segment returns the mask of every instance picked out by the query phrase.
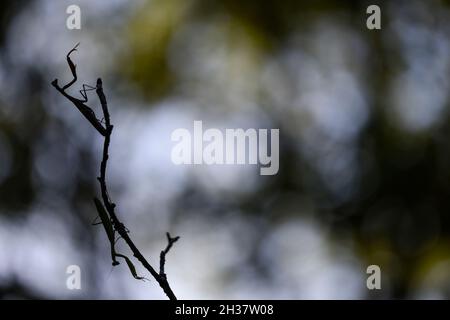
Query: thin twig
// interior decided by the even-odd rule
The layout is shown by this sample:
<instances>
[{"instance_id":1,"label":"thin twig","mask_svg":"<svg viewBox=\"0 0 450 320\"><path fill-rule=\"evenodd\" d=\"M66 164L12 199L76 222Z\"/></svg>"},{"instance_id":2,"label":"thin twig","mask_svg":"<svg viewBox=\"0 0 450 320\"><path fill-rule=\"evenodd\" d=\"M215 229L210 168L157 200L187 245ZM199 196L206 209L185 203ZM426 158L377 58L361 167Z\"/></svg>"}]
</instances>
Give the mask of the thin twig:
<instances>
[{"instance_id":1,"label":"thin twig","mask_svg":"<svg viewBox=\"0 0 450 320\"><path fill-rule=\"evenodd\" d=\"M166 234L168 242L167 247L166 246L165 250L161 251L160 256L160 268L159 275L165 279L167 278L167 277L164 271L165 263L166 260L165 259L166 254L169 252L173 245L180 237L178 236L172 238L168 232Z\"/></svg>"},{"instance_id":2,"label":"thin twig","mask_svg":"<svg viewBox=\"0 0 450 320\"><path fill-rule=\"evenodd\" d=\"M129 231L116 215L115 210L116 205L111 200L108 193L106 178L106 172L109 155L109 149L113 127L110 120L110 116L105 95L103 89L102 80L98 77L96 88L96 92L101 104L105 126L97 118L93 110L83 103L88 101L86 96L85 101L75 98L67 94L65 90L77 81L76 66L69 57L72 52L76 50L78 45L67 54L67 60L74 79L63 87L59 87L57 78L51 84L62 94L74 104L87 119L97 130L104 137L103 152L102 160L100 166L100 175L97 179L99 181L103 203L110 218L114 229L127 244L135 257L152 276L158 283L170 300L177 300L168 282L167 277L164 271L165 261L165 257L173 245L180 237L171 238L169 233L167 233L168 244L165 250L161 251L160 258L160 268L159 273L154 269L141 253L129 236Z\"/></svg>"}]
</instances>

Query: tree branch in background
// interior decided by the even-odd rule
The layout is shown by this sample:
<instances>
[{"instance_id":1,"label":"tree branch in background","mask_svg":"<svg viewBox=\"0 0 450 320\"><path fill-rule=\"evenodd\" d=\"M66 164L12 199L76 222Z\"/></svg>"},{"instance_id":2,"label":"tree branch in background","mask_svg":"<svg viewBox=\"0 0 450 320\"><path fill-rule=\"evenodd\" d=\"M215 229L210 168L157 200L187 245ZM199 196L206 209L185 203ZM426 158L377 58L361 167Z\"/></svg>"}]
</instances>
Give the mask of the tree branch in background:
<instances>
[{"instance_id":1,"label":"tree branch in background","mask_svg":"<svg viewBox=\"0 0 450 320\"><path fill-rule=\"evenodd\" d=\"M115 251L114 247L116 242L115 233L117 232L122 239L126 242L135 257L152 276L158 283L170 300L177 300L169 284L164 269L166 259L166 255L179 237L172 238L169 233L166 234L168 242L167 247L160 254L160 268L159 273L154 269L141 253L129 236L129 231L116 215L115 210L116 205L111 200L109 196L106 181L106 172L109 155L109 148L113 126L110 120L110 116L105 95L103 91L102 80L98 79L95 89L101 104L105 124L98 120L93 110L85 104L88 100L86 94L87 86L83 85L83 89L80 92L84 98L83 100L75 98L67 94L65 90L75 83L77 79L76 66L70 58L70 54L77 50L78 44L67 54L67 61L73 76L73 80L61 88L58 84L57 78L51 83L62 95L72 102L98 132L104 137L103 152L102 160L100 166L100 176L97 178L100 185L102 202L95 198L94 200L99 216L107 234L111 247L111 251L113 266L118 265L117 257L123 258L126 262L134 278L141 280L146 279L137 275L135 267L128 257Z\"/></svg>"}]
</instances>

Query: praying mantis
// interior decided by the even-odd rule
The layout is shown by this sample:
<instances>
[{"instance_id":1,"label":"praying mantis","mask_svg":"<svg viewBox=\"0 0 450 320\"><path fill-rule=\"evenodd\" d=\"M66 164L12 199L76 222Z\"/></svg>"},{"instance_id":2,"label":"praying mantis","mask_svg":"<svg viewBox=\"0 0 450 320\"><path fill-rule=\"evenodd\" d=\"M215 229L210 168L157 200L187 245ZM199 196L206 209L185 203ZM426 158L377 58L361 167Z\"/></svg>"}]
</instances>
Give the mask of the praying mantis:
<instances>
[{"instance_id":1,"label":"praying mantis","mask_svg":"<svg viewBox=\"0 0 450 320\"><path fill-rule=\"evenodd\" d=\"M71 81L62 87L59 86L57 78L51 83L60 93L74 104L74 105L93 126L102 136L106 136L108 133L107 128L105 128L100 120L98 120L93 110L85 104L88 102L87 91L95 90L98 88L83 84L82 89L79 91L83 99L76 98L66 93L66 89L70 88L77 80L76 66L71 59L70 56L73 52L78 50L79 42L66 54L66 59L73 77ZM110 217L102 202L98 198L94 198L94 202L101 222L97 223L92 223L95 225L102 224L104 228L111 246L111 251L112 265L115 266L120 264L117 260L117 256L125 260L132 275L135 279L142 280L149 280L138 275L135 266L127 256L116 252L115 247L116 241L115 230Z\"/></svg>"},{"instance_id":2,"label":"praying mantis","mask_svg":"<svg viewBox=\"0 0 450 320\"><path fill-rule=\"evenodd\" d=\"M83 88L79 91L84 99L79 99L72 96L66 93L65 90L67 89L77 81L76 65L73 62L70 57L72 52L77 51L78 44L74 48L70 50L66 56L67 62L70 68L73 78L70 82L61 88L58 84L58 80L56 79L50 83L57 89L57 90L75 105L75 106L94 127L102 136L106 136L107 130L96 117L95 113L90 107L85 104L88 100L86 92L97 88L83 84Z\"/></svg>"},{"instance_id":3,"label":"praying mantis","mask_svg":"<svg viewBox=\"0 0 450 320\"><path fill-rule=\"evenodd\" d=\"M96 87L83 84L80 92L82 99L76 98L66 93L66 89L70 88L77 80L76 66L69 56L77 49L79 43L67 53L66 57L73 79L65 85L60 87L56 78L51 83L55 88L59 92L72 103L104 138L103 149L103 156L100 165L100 174L97 178L100 184L101 194L102 201L94 197L94 202L100 221L97 223L93 222L94 225L102 224L107 235L108 240L110 244L110 250L113 267L119 265L118 257L124 259L133 277L139 280L149 280L138 275L135 266L127 256L117 252L115 247L116 243L119 239L123 239L135 257L156 281L170 300L178 300L170 287L164 268L167 254L174 244L180 237L171 237L168 231L166 234L168 243L165 249L160 252L160 265L159 272L151 265L136 246L130 237L128 229L125 226L118 218L114 209L116 206L109 197L106 182L106 174L107 162L109 157L108 153L113 126L110 121L110 116L105 95L104 95L101 77L97 79ZM100 101L103 114L103 119L99 120L92 109L86 104L88 101L87 91L95 90ZM116 240L116 231L120 235Z\"/></svg>"},{"instance_id":4,"label":"praying mantis","mask_svg":"<svg viewBox=\"0 0 450 320\"><path fill-rule=\"evenodd\" d=\"M115 266L121 264L117 261L116 257L120 257L125 260L131 273L135 279L140 280L149 280L144 277L138 276L136 269L134 265L128 257L115 251L115 243L116 245L115 232L111 220L107 212L102 203L98 198L94 198L94 202L98 213L98 217L100 218L101 222L97 223L93 223L93 225L102 224L104 228L111 246L111 251L112 265Z\"/></svg>"}]
</instances>

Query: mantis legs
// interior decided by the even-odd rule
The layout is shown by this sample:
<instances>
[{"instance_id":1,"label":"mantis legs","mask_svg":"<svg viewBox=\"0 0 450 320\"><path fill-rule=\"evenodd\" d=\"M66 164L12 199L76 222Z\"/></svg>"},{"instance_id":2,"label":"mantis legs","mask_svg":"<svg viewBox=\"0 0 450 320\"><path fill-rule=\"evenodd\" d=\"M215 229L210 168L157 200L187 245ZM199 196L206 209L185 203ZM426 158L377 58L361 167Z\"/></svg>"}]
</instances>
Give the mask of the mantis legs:
<instances>
[{"instance_id":1,"label":"mantis legs","mask_svg":"<svg viewBox=\"0 0 450 320\"><path fill-rule=\"evenodd\" d=\"M101 202L98 198L94 198L94 202L97 209L98 214L100 218L101 222L97 223L93 223L94 225L101 224L103 225L107 234L109 242L110 242L111 250L112 265L115 266L121 264L117 261L116 257L120 257L125 260L131 273L135 279L140 280L147 280L149 279L139 276L138 275L136 269L134 265L128 257L122 254L116 252L115 247L116 241L114 228L110 218L106 210Z\"/></svg>"}]
</instances>

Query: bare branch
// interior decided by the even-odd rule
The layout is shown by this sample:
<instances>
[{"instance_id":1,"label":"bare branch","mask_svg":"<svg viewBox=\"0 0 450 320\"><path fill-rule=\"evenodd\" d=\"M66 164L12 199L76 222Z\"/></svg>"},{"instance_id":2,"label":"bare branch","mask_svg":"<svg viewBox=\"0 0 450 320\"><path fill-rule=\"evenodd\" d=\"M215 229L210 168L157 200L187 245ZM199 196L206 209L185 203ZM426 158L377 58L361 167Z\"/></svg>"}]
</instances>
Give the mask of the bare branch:
<instances>
[{"instance_id":1,"label":"bare branch","mask_svg":"<svg viewBox=\"0 0 450 320\"><path fill-rule=\"evenodd\" d=\"M110 116L105 95L103 91L102 80L98 77L95 89L101 104L105 126L97 119L93 110L83 103L87 101L86 88L84 85L82 94L86 101L75 98L65 93L66 89L75 83L77 79L76 66L70 58L70 54L77 49L78 43L67 55L67 60L74 79L61 89L58 84L57 78L51 83L58 91L71 101L104 138L102 160L100 166L100 176L97 178L99 182L101 191L101 197L106 213L102 211L102 206L96 202L97 209L101 215L101 219L106 231L111 244L111 253L114 265L118 264L114 257L121 257L126 260L128 266L134 278L141 280L146 278L137 276L134 266L129 258L121 254L115 252L114 247L115 241L114 234L110 234L116 232L126 242L135 257L152 276L158 283L170 300L177 300L168 282L166 274L164 273L165 257L173 245L180 237L171 238L169 233L167 233L168 245L160 254L160 268L159 273L154 269L141 253L129 236L129 231L116 215L115 209L116 205L111 200L108 193L106 178L106 172L109 155L109 148L113 127L110 120ZM114 232L110 230L108 224L113 226Z\"/></svg>"},{"instance_id":2,"label":"bare branch","mask_svg":"<svg viewBox=\"0 0 450 320\"><path fill-rule=\"evenodd\" d=\"M169 252L173 245L180 237L178 236L172 238L168 232L166 234L168 242L167 247L166 246L165 250L161 251L160 256L160 268L159 275L164 278L166 279L167 277L164 271L165 264L166 260L166 258L165 258L168 252Z\"/></svg>"}]
</instances>

